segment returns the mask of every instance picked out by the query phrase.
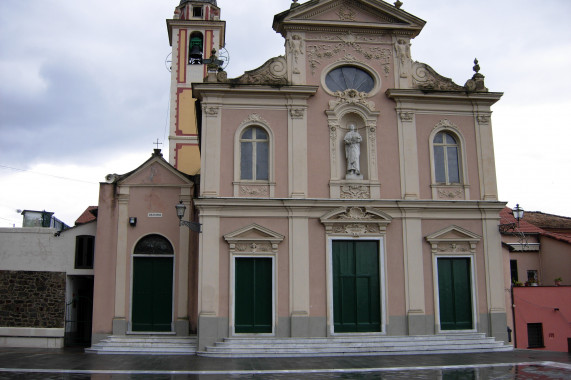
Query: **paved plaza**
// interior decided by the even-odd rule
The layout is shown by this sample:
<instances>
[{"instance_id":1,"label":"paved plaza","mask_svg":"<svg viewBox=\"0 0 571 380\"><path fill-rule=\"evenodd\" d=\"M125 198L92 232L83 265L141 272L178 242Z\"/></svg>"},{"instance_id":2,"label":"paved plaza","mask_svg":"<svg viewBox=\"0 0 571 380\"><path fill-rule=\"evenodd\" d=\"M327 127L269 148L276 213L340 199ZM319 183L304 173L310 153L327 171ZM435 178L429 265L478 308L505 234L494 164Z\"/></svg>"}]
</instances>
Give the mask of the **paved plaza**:
<instances>
[{"instance_id":1,"label":"paved plaza","mask_svg":"<svg viewBox=\"0 0 571 380\"><path fill-rule=\"evenodd\" d=\"M524 350L515 350L511 352L469 354L370 356L347 357L218 359L193 356L147 355L107 355L87 354L80 350L0 348L0 380L27 379L63 379L67 380L140 379L150 380L163 379L202 379L206 380L229 379L392 379L460 380L495 379L502 380L571 379L571 355L566 353Z\"/></svg>"}]
</instances>

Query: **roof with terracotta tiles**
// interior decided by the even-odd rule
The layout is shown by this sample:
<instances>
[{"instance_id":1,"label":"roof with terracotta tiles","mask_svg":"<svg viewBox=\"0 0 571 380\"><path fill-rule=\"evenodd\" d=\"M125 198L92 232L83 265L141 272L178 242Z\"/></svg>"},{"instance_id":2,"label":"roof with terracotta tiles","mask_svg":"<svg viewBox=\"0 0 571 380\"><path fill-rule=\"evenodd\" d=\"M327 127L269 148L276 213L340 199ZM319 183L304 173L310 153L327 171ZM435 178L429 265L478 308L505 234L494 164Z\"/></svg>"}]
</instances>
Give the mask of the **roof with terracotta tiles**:
<instances>
[{"instance_id":1,"label":"roof with terracotta tiles","mask_svg":"<svg viewBox=\"0 0 571 380\"><path fill-rule=\"evenodd\" d=\"M556 232L552 232L544 229L527 221L529 214L534 214L532 213L525 212L524 217L520 220L516 231L529 234L538 234L542 236L554 239L565 242L571 245L571 235L564 233ZM500 224L504 225L511 224L515 223L517 226L517 222L513 214L512 208L505 207L500 213ZM557 218L570 219L563 217L559 217ZM548 214L542 214L545 215L550 215ZM510 234L511 232L506 233Z\"/></svg>"},{"instance_id":2,"label":"roof with terracotta tiles","mask_svg":"<svg viewBox=\"0 0 571 380\"><path fill-rule=\"evenodd\" d=\"M89 206L80 216L75 222L75 226L88 223L96 220L97 218L97 213L98 207L96 206Z\"/></svg>"}]
</instances>

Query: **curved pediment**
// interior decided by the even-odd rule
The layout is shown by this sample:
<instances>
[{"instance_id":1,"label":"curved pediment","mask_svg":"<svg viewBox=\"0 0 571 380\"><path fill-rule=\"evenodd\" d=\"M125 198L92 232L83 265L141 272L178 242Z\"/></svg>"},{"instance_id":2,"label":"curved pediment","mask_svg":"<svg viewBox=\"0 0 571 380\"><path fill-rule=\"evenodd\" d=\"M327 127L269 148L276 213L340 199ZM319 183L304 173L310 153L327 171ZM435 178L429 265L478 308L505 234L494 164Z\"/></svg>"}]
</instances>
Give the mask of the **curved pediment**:
<instances>
[{"instance_id":1,"label":"curved pediment","mask_svg":"<svg viewBox=\"0 0 571 380\"><path fill-rule=\"evenodd\" d=\"M391 4L377 0L320 0L313 0L296 6L275 16L273 29L285 36L288 29L303 30L310 30L314 28L346 28L350 27L383 30L389 30L413 37L419 34L426 22Z\"/></svg>"}]
</instances>

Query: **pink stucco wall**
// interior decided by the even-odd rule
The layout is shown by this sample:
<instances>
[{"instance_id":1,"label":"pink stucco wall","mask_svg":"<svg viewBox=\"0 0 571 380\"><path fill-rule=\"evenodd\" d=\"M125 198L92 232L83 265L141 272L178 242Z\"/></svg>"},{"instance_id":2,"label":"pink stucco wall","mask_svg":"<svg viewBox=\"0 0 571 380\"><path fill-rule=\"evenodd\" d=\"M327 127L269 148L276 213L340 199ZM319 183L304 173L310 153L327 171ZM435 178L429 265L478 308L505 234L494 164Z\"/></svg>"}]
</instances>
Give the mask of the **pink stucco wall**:
<instances>
[{"instance_id":1,"label":"pink stucco wall","mask_svg":"<svg viewBox=\"0 0 571 380\"><path fill-rule=\"evenodd\" d=\"M544 350L568 352L568 339L571 339L571 286L546 286L542 287L514 287L513 291L514 295L516 336L516 348L528 349L527 323L542 323L543 327L543 332L544 348L539 348Z\"/></svg>"},{"instance_id":2,"label":"pink stucco wall","mask_svg":"<svg viewBox=\"0 0 571 380\"><path fill-rule=\"evenodd\" d=\"M541 241L542 268L541 275L543 279L542 284L545 285L554 285L554 279L560 277L562 278L562 285L571 285L571 244L563 241L557 240L548 236L541 236L540 243Z\"/></svg>"},{"instance_id":3,"label":"pink stucco wall","mask_svg":"<svg viewBox=\"0 0 571 380\"><path fill-rule=\"evenodd\" d=\"M95 246L94 261L94 287L93 310L93 319L92 330L94 334L104 334L111 333L112 329L112 321L114 314L115 286L116 248L117 234L117 211L116 202L114 194L114 186L110 184L101 184L100 187L98 213L98 220Z\"/></svg>"}]
</instances>

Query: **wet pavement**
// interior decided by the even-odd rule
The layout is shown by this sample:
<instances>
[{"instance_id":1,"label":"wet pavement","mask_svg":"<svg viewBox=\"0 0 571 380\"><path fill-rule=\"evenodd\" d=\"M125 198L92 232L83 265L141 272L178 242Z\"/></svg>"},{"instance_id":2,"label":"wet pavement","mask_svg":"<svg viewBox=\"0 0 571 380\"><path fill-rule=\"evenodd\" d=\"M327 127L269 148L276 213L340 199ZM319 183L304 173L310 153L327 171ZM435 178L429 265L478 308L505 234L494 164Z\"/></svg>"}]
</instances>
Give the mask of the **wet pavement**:
<instances>
[{"instance_id":1,"label":"wet pavement","mask_svg":"<svg viewBox=\"0 0 571 380\"><path fill-rule=\"evenodd\" d=\"M345 357L221 359L190 356L152 355L108 355L86 354L81 350L35 349L0 348L0 380L26 379L59 380L120 380L129 379L152 380L173 379L177 380L190 379L214 380L221 379L258 379L271 380L294 379L372 379L395 380L415 379L424 380L476 380L483 379L506 380L545 380L554 379L571 380L571 355L566 353L525 350L515 350L511 352L467 354L371 356Z\"/></svg>"}]
</instances>

